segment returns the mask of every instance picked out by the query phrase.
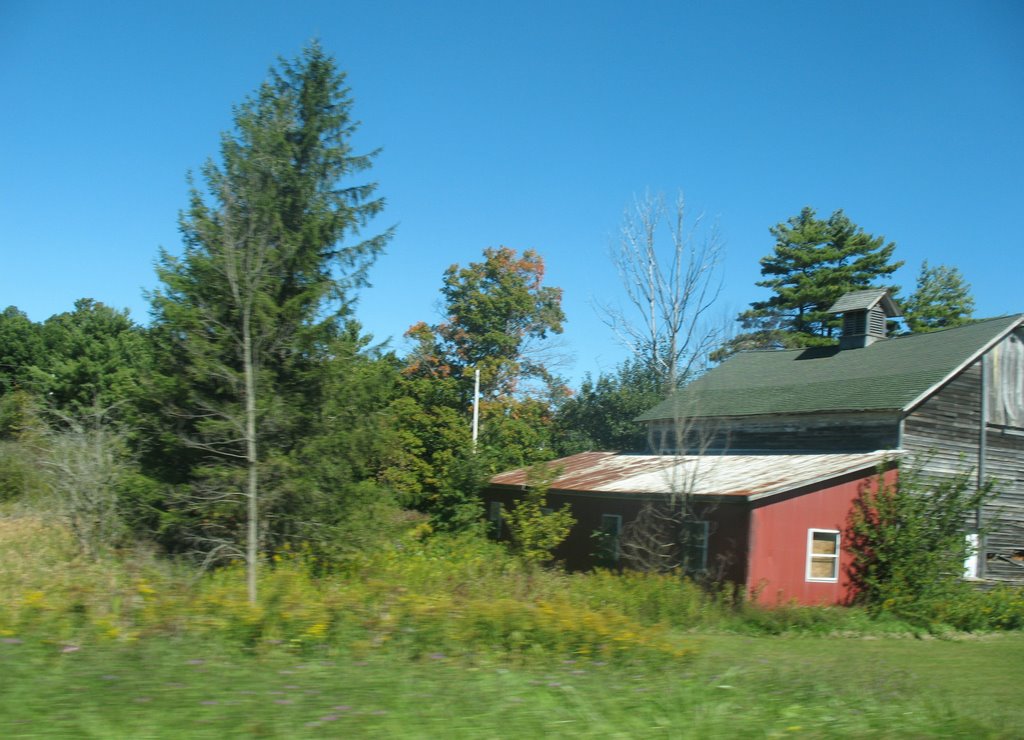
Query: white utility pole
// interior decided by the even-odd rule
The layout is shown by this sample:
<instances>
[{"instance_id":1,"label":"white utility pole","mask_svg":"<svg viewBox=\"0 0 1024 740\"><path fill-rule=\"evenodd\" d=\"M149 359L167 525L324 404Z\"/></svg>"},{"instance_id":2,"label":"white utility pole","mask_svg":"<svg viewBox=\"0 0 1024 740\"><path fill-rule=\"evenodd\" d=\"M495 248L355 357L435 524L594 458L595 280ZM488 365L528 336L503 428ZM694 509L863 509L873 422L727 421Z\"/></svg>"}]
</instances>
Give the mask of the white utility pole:
<instances>
[{"instance_id":1,"label":"white utility pole","mask_svg":"<svg viewBox=\"0 0 1024 740\"><path fill-rule=\"evenodd\" d=\"M475 453L477 443L479 424L479 404L480 372L478 368L475 371L474 395L473 402L472 439L473 449Z\"/></svg>"}]
</instances>

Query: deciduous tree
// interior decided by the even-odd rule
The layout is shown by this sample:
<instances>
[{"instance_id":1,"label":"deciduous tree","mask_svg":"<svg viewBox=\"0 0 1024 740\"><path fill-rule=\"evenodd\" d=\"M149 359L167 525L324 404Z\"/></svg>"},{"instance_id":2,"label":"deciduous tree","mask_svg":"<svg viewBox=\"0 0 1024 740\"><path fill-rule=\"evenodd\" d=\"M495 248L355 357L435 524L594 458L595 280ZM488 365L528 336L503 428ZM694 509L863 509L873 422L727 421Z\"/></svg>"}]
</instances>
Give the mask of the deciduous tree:
<instances>
[{"instance_id":1,"label":"deciduous tree","mask_svg":"<svg viewBox=\"0 0 1024 740\"><path fill-rule=\"evenodd\" d=\"M634 421L636 417L662 400L662 377L642 358L635 358L624 362L611 373L603 373L595 380L588 375L584 379L579 390L574 393L559 406L556 418L559 455L567 455L589 450L643 451L646 446L646 430L643 425Z\"/></svg>"},{"instance_id":2,"label":"deciduous tree","mask_svg":"<svg viewBox=\"0 0 1024 740\"><path fill-rule=\"evenodd\" d=\"M445 272L441 292L444 299L445 319L437 325L415 324L406 334L417 342L409 358L409 373L437 377L453 377L463 382L464 390L469 392L473 372L479 368L481 377L481 395L486 398L505 398L528 394L531 380L546 385L552 378L544 341L552 334L560 334L565 317L561 307L561 289L544 285L544 261L534 250L527 250L521 255L507 247L484 249L484 260L464 267L452 265Z\"/></svg>"},{"instance_id":3,"label":"deciduous tree","mask_svg":"<svg viewBox=\"0 0 1024 740\"><path fill-rule=\"evenodd\" d=\"M416 461L409 459L391 472L406 474L408 484L416 488L439 526L469 521L466 513L475 505L475 490L469 490L489 472L553 458L553 399L560 398L564 388L551 369L549 335L562 332L561 289L543 285L544 263L538 254L530 249L521 254L507 247L485 249L483 262L449 266L443 277L444 319L437 324L417 323L405 335L415 342L406 359L402 427L412 446L419 451ZM470 438L475 373L480 370L480 437L475 449Z\"/></svg>"},{"instance_id":4,"label":"deciduous tree","mask_svg":"<svg viewBox=\"0 0 1024 740\"><path fill-rule=\"evenodd\" d=\"M612 329L635 358L641 358L660 379L663 394L667 394L686 382L702 369L711 351L721 340L719 327L710 315L721 288L719 268L723 252L723 243L716 227L706 225L702 214L690 219L684 198L681 193L670 210L661 195L638 198L624 216L620 239L612 254L630 310L605 303L603 310Z\"/></svg>"},{"instance_id":5,"label":"deciduous tree","mask_svg":"<svg viewBox=\"0 0 1024 740\"><path fill-rule=\"evenodd\" d=\"M845 548L854 556L850 576L858 590L857 598L875 612L885 611L913 621L931 622L937 600L956 600L958 590L963 588L964 563L972 549L966 536L970 521L975 521L978 510L995 495L992 481L979 487L973 473L969 471L938 480L927 478L921 471L921 461L907 461L894 482L880 472L874 485L863 490L849 517Z\"/></svg>"},{"instance_id":6,"label":"deciduous tree","mask_svg":"<svg viewBox=\"0 0 1024 740\"><path fill-rule=\"evenodd\" d=\"M40 442L39 459L46 474L45 481L52 495L50 511L69 527L83 555L95 558L109 548L122 543L128 532L119 504L119 488L134 469L125 435L106 416L108 409L94 409L77 417L63 416Z\"/></svg>"},{"instance_id":7,"label":"deciduous tree","mask_svg":"<svg viewBox=\"0 0 1024 740\"><path fill-rule=\"evenodd\" d=\"M45 348L40 326L31 321L25 313L14 306L9 306L0 313L0 397L19 389L23 391L35 391L40 367L45 365Z\"/></svg>"},{"instance_id":8,"label":"deciduous tree","mask_svg":"<svg viewBox=\"0 0 1024 740\"><path fill-rule=\"evenodd\" d=\"M532 564L539 565L551 560L554 549L565 540L575 522L568 503L557 511L547 508L547 493L552 483L561 472L542 463L538 463L531 467L527 475L527 488L522 498L507 508L503 507L503 519L507 525L514 549L523 559Z\"/></svg>"},{"instance_id":9,"label":"deciduous tree","mask_svg":"<svg viewBox=\"0 0 1024 740\"><path fill-rule=\"evenodd\" d=\"M92 299L83 298L76 301L73 310L53 316L42 323L41 332L46 348L46 390L48 406L64 414L75 416L92 413L97 409L111 409L134 402L138 397L141 380L151 368L151 347L144 329L133 322L125 310L117 310Z\"/></svg>"}]
</instances>

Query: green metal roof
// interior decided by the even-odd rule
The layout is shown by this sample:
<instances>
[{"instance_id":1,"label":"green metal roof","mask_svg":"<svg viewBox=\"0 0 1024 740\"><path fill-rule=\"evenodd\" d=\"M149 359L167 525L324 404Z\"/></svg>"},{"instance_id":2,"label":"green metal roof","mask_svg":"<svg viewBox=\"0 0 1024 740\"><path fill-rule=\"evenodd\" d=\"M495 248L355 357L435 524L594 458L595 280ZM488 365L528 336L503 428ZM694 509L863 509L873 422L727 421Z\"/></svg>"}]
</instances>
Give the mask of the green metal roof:
<instances>
[{"instance_id":1,"label":"green metal roof","mask_svg":"<svg viewBox=\"0 0 1024 740\"><path fill-rule=\"evenodd\" d=\"M875 410L903 410L944 381L1024 320L1024 314L981 321L954 329L898 337L876 342L863 348L841 350L837 347L821 347L793 350L744 352L735 355L639 417L640 421L689 417L710 417Z\"/></svg>"}]
</instances>

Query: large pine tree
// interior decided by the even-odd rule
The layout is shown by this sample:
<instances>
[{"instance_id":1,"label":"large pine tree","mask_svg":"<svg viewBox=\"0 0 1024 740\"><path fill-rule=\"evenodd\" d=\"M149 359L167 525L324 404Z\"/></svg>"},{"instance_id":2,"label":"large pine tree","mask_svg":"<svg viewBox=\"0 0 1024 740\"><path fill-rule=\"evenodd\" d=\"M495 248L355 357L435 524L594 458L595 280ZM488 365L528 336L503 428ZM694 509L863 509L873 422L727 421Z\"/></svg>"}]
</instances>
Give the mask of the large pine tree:
<instances>
[{"instance_id":1,"label":"large pine tree","mask_svg":"<svg viewBox=\"0 0 1024 740\"><path fill-rule=\"evenodd\" d=\"M193 185L189 206L180 218L185 250L180 257L161 251L157 272L163 286L152 295L153 331L162 351L161 395L176 425L178 443L171 445L177 472L166 470L188 494L183 505L190 542L213 557L243 552L249 567L251 599L255 599L255 572L261 542L287 520L273 509L283 501L289 467L311 428L310 412L317 407L331 358L339 356L354 289L364 284L366 272L388 239L388 233L361 240L359 231L384 207L373 183L350 184L349 179L369 169L374 154L356 155L349 142L356 125L345 77L319 45L313 44L294 62L281 61L258 91L235 109L234 129L222 136L220 162L209 161L202 170L206 192Z\"/></svg>"},{"instance_id":2,"label":"large pine tree","mask_svg":"<svg viewBox=\"0 0 1024 740\"><path fill-rule=\"evenodd\" d=\"M904 263L892 260L895 244L865 232L838 209L827 219L818 219L813 208L805 207L800 214L771 228L770 232L776 241L773 253L760 260L763 279L756 285L772 290L772 295L765 300L752 302L750 309L738 316L743 331L716 354L719 359L739 350L826 345L837 342L839 320L827 312L831 305L846 292L873 287L887 287L894 293L899 289L884 282Z\"/></svg>"}]
</instances>

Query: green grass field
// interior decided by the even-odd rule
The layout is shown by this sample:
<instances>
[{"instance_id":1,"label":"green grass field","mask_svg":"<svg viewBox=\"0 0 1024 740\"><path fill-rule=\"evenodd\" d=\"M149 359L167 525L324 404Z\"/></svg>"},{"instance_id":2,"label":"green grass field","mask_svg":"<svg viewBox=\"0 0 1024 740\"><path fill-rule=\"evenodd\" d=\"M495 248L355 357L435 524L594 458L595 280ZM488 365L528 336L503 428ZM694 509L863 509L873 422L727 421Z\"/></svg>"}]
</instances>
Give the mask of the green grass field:
<instances>
[{"instance_id":1,"label":"green grass field","mask_svg":"<svg viewBox=\"0 0 1024 740\"><path fill-rule=\"evenodd\" d=\"M855 609L791 607L766 611L708 593L676 577L598 573L573 576L528 568L492 543L476 538L405 540L400 548L370 555L326 576L315 576L301 556L281 559L263 568L260 606L247 604L243 570L229 567L205 575L141 552L110 553L98 561L77 556L66 533L40 518L0 517L0 737L188 738L221 737L581 738L834 737L1024 737L1024 632L1014 631L972 635L939 630L947 639L926 637L930 631ZM1003 611L1019 622L1021 595L1011 592L969 608Z\"/></svg>"},{"instance_id":2,"label":"green grass field","mask_svg":"<svg viewBox=\"0 0 1024 740\"><path fill-rule=\"evenodd\" d=\"M187 641L151 639L131 645L76 650L7 638L0 646L0 737L422 737L426 738L585 737L1024 737L1024 708L1018 694L1024 679L1024 635L1002 634L983 638L940 640L695 635L696 656L674 665L609 665L586 661L516 664L452 660L438 654L415 661L381 652L365 660L280 652L257 656Z\"/></svg>"}]
</instances>

